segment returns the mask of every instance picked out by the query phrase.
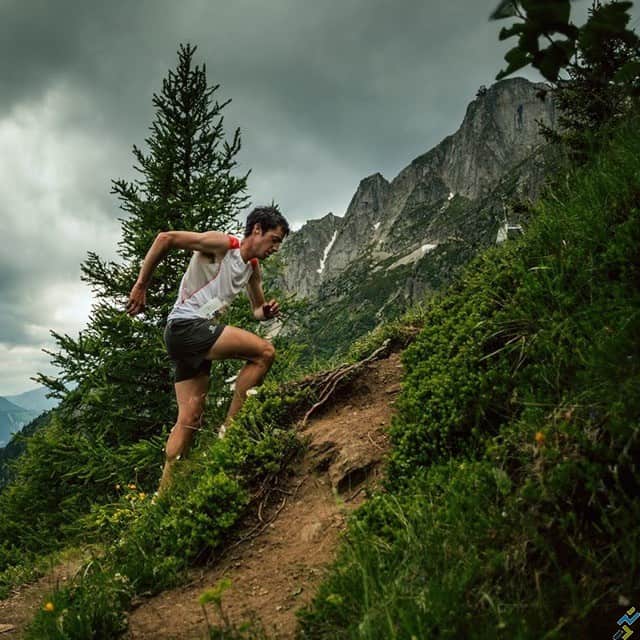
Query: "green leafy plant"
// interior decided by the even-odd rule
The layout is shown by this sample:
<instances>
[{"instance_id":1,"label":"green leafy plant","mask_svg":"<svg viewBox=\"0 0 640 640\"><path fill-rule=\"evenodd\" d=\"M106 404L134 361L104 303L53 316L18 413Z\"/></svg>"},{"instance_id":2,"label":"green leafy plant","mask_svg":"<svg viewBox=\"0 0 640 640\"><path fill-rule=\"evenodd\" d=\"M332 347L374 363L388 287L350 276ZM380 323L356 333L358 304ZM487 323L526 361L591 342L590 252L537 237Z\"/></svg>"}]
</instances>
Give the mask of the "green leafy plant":
<instances>
[{"instance_id":1,"label":"green leafy plant","mask_svg":"<svg viewBox=\"0 0 640 640\"><path fill-rule=\"evenodd\" d=\"M589 157L589 148L600 139L593 134L608 123L614 125L637 107L637 99L640 94L640 40L633 30L629 28L631 2L593 0L588 19L582 26L576 27L570 20L570 0L503 0L491 16L493 20L516 19L514 23L500 31L500 40L518 37L518 44L504 56L509 65L497 75L498 80L528 65L533 65L551 84L549 92L559 110L558 120L553 128L539 123L541 132L549 141L566 145L574 161L583 162ZM545 99L547 92L542 90L540 97Z\"/></svg>"}]
</instances>

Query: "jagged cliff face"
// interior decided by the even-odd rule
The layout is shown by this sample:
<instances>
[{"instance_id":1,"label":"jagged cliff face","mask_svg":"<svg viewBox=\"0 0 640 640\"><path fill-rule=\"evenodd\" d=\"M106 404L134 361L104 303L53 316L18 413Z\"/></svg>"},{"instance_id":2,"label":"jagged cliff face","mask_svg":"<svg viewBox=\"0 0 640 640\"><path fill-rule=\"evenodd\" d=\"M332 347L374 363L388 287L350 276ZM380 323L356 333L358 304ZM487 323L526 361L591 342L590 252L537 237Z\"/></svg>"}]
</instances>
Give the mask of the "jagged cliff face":
<instances>
[{"instance_id":1,"label":"jagged cliff face","mask_svg":"<svg viewBox=\"0 0 640 640\"><path fill-rule=\"evenodd\" d=\"M330 213L320 219L308 221L300 231L291 233L286 242L286 267L284 271L282 285L285 290L294 292L303 297L315 297L323 277L324 268L327 256L331 249L336 236L341 219Z\"/></svg>"},{"instance_id":2,"label":"jagged cliff face","mask_svg":"<svg viewBox=\"0 0 640 640\"><path fill-rule=\"evenodd\" d=\"M387 207L390 194L390 185L381 174L377 173L372 176L362 180L348 207L347 212L338 227L335 241L328 253L323 274L325 280L329 280L364 253L365 248L369 245L380 230L381 224L387 214Z\"/></svg>"},{"instance_id":3,"label":"jagged cliff face","mask_svg":"<svg viewBox=\"0 0 640 640\"><path fill-rule=\"evenodd\" d=\"M309 221L287 241L284 252L287 265L284 278L285 288L305 296L314 296L322 282L331 280L358 258L369 252L374 263L404 253L408 254L426 245L426 253L456 232L455 226L446 222L448 209L456 196L471 201L487 196L502 176L525 159L542 142L536 121L540 120L552 128L555 124L554 106L549 97L544 102L535 96L546 85L531 83L521 77L498 82L470 103L460 129L424 155L417 158L389 183L379 172L362 180L342 219L330 214L319 220Z\"/></svg>"},{"instance_id":4,"label":"jagged cliff face","mask_svg":"<svg viewBox=\"0 0 640 640\"><path fill-rule=\"evenodd\" d=\"M544 141L538 132L537 120L553 128L556 123L554 106L549 94L544 102L536 96L546 85L517 78L502 81L483 91L469 104L461 127L434 148L414 160L390 182L378 173L362 179L342 219L330 214L319 220L309 221L286 242L283 248L285 270L282 285L288 291L330 302L342 300L372 315L371 326L393 304L411 302L429 290L439 288L449 280L456 269L470 259L481 247L496 241L511 200L536 198L546 171L544 155L537 151Z\"/></svg>"}]
</instances>

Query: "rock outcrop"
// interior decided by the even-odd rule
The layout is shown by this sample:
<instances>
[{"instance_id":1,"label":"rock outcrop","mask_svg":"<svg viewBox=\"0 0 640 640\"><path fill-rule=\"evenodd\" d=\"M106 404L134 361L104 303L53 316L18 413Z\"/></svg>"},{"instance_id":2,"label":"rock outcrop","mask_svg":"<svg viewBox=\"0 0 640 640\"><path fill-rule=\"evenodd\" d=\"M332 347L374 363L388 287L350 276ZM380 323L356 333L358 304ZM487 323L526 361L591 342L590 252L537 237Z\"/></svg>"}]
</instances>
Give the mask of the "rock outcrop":
<instances>
[{"instance_id":1,"label":"rock outcrop","mask_svg":"<svg viewBox=\"0 0 640 640\"><path fill-rule=\"evenodd\" d=\"M321 219L308 221L298 232L292 232L286 242L286 265L283 276L283 286L285 290L294 292L303 297L313 297L316 293L323 278L323 274L326 257L331 248L336 236L339 223L341 219L329 213Z\"/></svg>"}]
</instances>

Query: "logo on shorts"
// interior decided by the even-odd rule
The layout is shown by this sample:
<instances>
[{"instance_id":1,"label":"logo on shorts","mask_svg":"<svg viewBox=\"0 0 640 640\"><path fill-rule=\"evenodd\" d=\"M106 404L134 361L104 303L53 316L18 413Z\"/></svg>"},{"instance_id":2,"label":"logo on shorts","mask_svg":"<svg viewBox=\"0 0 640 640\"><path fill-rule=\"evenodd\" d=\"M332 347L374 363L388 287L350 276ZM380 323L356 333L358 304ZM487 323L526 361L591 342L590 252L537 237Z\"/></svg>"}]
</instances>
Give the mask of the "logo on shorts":
<instances>
[{"instance_id":1,"label":"logo on shorts","mask_svg":"<svg viewBox=\"0 0 640 640\"><path fill-rule=\"evenodd\" d=\"M211 333L215 333L216 329L216 327L215 326L210 324L208 327L208 329Z\"/></svg>"}]
</instances>

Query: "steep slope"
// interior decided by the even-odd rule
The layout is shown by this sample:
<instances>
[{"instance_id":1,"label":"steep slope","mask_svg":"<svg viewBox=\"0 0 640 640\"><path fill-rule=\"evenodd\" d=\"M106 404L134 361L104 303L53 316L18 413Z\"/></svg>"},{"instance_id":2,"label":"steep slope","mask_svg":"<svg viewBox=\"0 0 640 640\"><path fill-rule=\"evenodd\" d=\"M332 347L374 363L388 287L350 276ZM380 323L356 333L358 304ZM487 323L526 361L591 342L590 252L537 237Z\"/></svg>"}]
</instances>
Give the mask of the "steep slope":
<instances>
[{"instance_id":1,"label":"steep slope","mask_svg":"<svg viewBox=\"0 0 640 640\"><path fill-rule=\"evenodd\" d=\"M293 638L297 624L295 611L310 601L337 549L347 516L367 498L365 489L375 487L381 474L388 446L386 431L393 415L393 402L401 390L402 368L398 352L371 362L311 416L307 423L298 426L309 445L305 456L279 484L275 485L256 512L248 517L216 561L203 569L193 569L190 582L185 586L163 592L152 598L138 600L129 616L128 640L181 640L207 638L207 622L218 625L222 622L213 605L207 605L206 619L197 598L206 590L228 577L232 585L223 598L223 610L231 624L238 625L253 618L273 637ZM34 583L14 589L9 598L0 602L0 630L3 639L19 638L37 609L43 605L54 586L70 579L80 566L82 550L52 569L50 573Z\"/></svg>"},{"instance_id":2,"label":"steep slope","mask_svg":"<svg viewBox=\"0 0 640 640\"><path fill-rule=\"evenodd\" d=\"M326 409L308 422L304 432L311 442L307 455L284 485L275 490L278 498L272 511L261 514L262 521L248 521L239 541L257 526L260 534L228 549L219 563L201 573L194 571L192 582L184 587L165 592L140 604L130 615L129 639L169 639L182 640L206 637L207 622L198 601L199 594L225 578L231 579L232 586L223 597L223 608L231 623L238 624L249 619L252 611L268 632L283 638L292 638L296 625L295 611L311 598L328 562L333 558L347 515L365 499L364 487L375 485L387 447L386 427L390 424L392 402L400 390L401 365L398 353L389 358L369 364L366 371L350 383ZM207 605L209 622L220 624L220 620L212 605Z\"/></svg>"}]
</instances>

